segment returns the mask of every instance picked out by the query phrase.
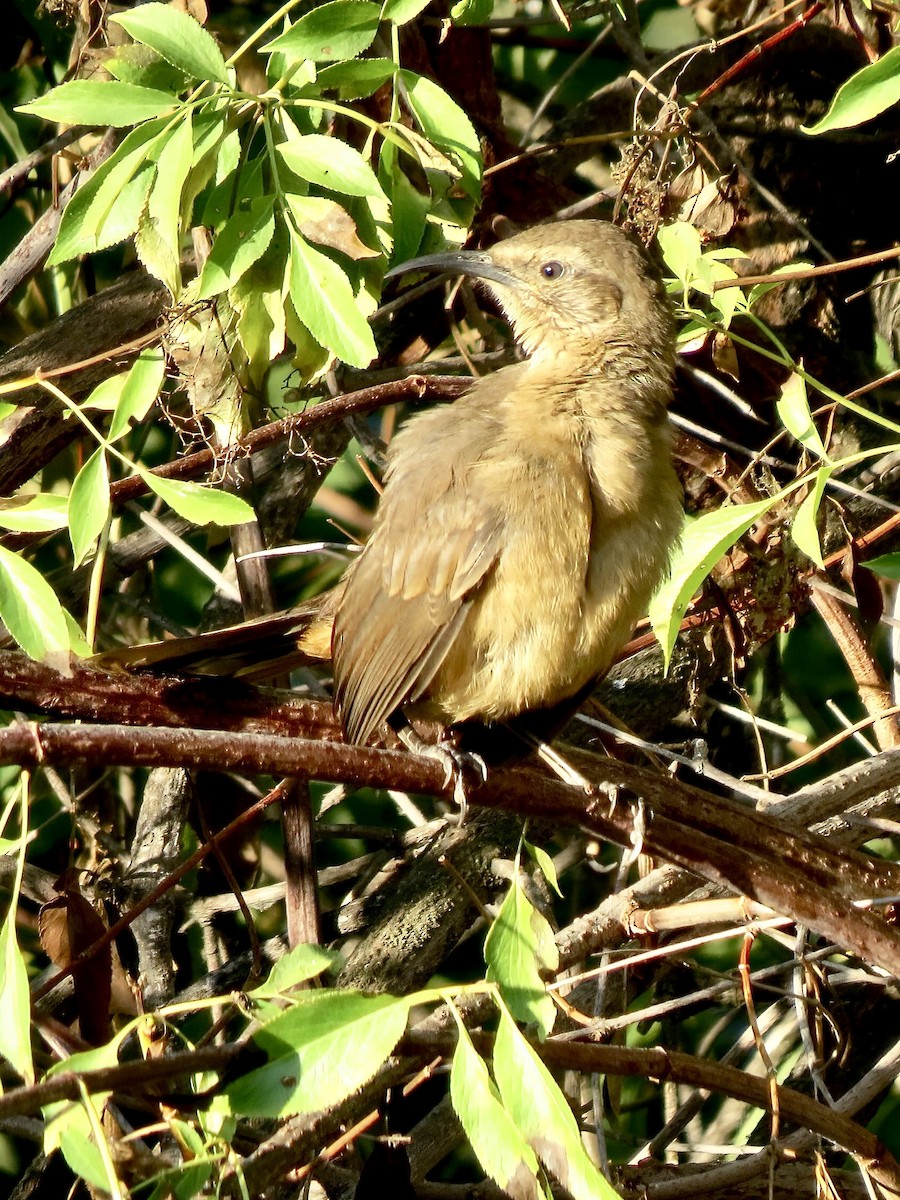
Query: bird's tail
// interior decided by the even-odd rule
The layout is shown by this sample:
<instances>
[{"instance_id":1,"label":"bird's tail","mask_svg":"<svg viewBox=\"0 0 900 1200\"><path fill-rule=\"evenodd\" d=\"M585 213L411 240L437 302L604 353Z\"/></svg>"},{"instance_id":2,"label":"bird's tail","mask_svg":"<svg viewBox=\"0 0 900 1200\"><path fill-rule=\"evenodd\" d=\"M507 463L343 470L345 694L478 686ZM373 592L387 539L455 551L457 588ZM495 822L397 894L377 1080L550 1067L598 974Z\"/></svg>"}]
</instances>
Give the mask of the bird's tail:
<instances>
[{"instance_id":1,"label":"bird's tail","mask_svg":"<svg viewBox=\"0 0 900 1200\"><path fill-rule=\"evenodd\" d=\"M334 592L328 592L305 605L287 612L261 617L244 623L183 638L177 638L104 652L91 660L101 668L120 671L145 670L162 673L187 673L238 677L251 682L267 679L303 666L331 660L331 633L334 615Z\"/></svg>"}]
</instances>

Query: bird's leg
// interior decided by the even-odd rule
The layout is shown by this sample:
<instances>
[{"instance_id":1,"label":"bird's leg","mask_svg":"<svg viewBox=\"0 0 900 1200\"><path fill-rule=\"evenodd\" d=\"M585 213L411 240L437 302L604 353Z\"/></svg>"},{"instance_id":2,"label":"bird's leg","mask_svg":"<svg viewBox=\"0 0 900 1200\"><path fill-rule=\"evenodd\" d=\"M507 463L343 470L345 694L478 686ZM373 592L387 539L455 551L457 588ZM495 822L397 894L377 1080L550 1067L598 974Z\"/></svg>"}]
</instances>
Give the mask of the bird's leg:
<instances>
[{"instance_id":1,"label":"bird's leg","mask_svg":"<svg viewBox=\"0 0 900 1200\"><path fill-rule=\"evenodd\" d=\"M460 824L464 821L468 805L465 787L465 771L476 771L483 783L487 778L487 765L481 755L463 750L448 740L432 743L421 737L402 713L391 716L388 723L402 743L413 753L440 763L445 769L444 787L453 782L453 799L460 810ZM443 738L453 737L444 730Z\"/></svg>"}]
</instances>

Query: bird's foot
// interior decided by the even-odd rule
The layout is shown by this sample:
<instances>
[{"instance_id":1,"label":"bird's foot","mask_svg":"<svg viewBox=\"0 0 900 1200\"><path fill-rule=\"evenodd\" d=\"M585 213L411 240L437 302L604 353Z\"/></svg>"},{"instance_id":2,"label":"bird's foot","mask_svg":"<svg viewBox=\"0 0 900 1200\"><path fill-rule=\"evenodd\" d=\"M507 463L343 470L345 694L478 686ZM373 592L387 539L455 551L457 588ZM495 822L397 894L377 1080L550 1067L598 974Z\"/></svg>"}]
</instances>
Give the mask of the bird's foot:
<instances>
[{"instance_id":1,"label":"bird's foot","mask_svg":"<svg viewBox=\"0 0 900 1200\"><path fill-rule=\"evenodd\" d=\"M398 737L409 750L423 757L439 762L445 770L444 787L453 786L453 799L460 811L459 822L463 824L467 811L466 776L477 775L482 783L487 780L487 765L481 755L465 750L449 741L434 743L425 741L411 726L407 725L397 730Z\"/></svg>"}]
</instances>

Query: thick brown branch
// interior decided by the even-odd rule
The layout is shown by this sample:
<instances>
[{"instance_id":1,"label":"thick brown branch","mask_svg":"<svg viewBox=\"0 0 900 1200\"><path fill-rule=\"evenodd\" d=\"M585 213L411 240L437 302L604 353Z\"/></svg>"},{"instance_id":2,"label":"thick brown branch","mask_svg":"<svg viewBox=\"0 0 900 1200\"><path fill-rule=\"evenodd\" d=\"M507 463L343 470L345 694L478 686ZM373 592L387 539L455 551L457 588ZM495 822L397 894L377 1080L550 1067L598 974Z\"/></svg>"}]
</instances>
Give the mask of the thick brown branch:
<instances>
[{"instance_id":1,"label":"thick brown branch","mask_svg":"<svg viewBox=\"0 0 900 1200\"><path fill-rule=\"evenodd\" d=\"M551 1069L619 1076L641 1077L661 1082L672 1081L726 1095L767 1111L772 1111L772 1092L768 1081L739 1069L683 1053L659 1048L641 1049L551 1040L535 1048ZM900 1187L900 1165L881 1141L851 1118L822 1103L785 1086L775 1088L781 1118L821 1135L847 1150L863 1157L878 1182L893 1189ZM441 1052L450 1056L455 1048L455 1034L420 1035L413 1031L401 1042L401 1049L421 1054ZM480 1051L488 1053L493 1042L491 1035L475 1034Z\"/></svg>"},{"instance_id":2,"label":"thick brown branch","mask_svg":"<svg viewBox=\"0 0 900 1200\"><path fill-rule=\"evenodd\" d=\"M509 809L524 815L584 827L600 837L627 846L640 836L644 849L714 882L737 890L812 929L851 952L893 974L900 974L900 933L860 904L900 892L900 866L832 848L827 840L679 782L627 764L578 755L578 767L596 779L602 799L545 777L537 767L494 770L485 784L470 791L468 803ZM178 729L131 729L114 726L76 727L29 724L0 732L0 761L24 765L92 763L156 766L164 765L294 776L433 794L446 793L442 765L414 755L304 739ZM615 804L608 796L623 795Z\"/></svg>"}]
</instances>

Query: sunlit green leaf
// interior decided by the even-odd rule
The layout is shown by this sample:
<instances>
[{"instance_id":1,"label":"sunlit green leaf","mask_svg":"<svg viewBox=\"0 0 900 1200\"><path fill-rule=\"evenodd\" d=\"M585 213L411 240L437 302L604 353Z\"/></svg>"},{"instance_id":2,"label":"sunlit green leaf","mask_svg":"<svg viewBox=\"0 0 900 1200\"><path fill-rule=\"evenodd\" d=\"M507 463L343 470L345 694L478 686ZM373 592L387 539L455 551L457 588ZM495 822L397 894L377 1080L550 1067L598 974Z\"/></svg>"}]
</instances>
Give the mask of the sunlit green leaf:
<instances>
[{"instance_id":1,"label":"sunlit green leaf","mask_svg":"<svg viewBox=\"0 0 900 1200\"><path fill-rule=\"evenodd\" d=\"M403 172L397 147L386 141L382 146L379 165L379 174L383 184L391 199L391 214L394 237L394 249L391 262L396 265L414 257L420 249L426 225L427 215L431 205L431 195L419 191Z\"/></svg>"},{"instance_id":2,"label":"sunlit green leaf","mask_svg":"<svg viewBox=\"0 0 900 1200\"><path fill-rule=\"evenodd\" d=\"M396 74L397 66L390 58L366 58L357 60L340 62L322 69L318 72L316 86L321 91L335 91L341 101L347 101L368 97Z\"/></svg>"},{"instance_id":3,"label":"sunlit green leaf","mask_svg":"<svg viewBox=\"0 0 900 1200\"><path fill-rule=\"evenodd\" d=\"M284 54L288 61L295 59L309 59L315 61L335 61L355 58L370 46L376 35L380 18L379 6L369 0L330 0L302 16L286 31L261 48L266 52L278 52Z\"/></svg>"},{"instance_id":4,"label":"sunlit green leaf","mask_svg":"<svg viewBox=\"0 0 900 1200\"><path fill-rule=\"evenodd\" d=\"M81 404L82 410L113 413L119 403L129 372L120 372L101 381Z\"/></svg>"},{"instance_id":5,"label":"sunlit green leaf","mask_svg":"<svg viewBox=\"0 0 900 1200\"><path fill-rule=\"evenodd\" d=\"M453 1105L474 1152L486 1174L505 1192L522 1200L536 1200L544 1194L538 1178L539 1166L535 1154L504 1108L484 1062L477 1053L454 1007L458 1028L458 1045L452 1061L450 1077L450 1094Z\"/></svg>"},{"instance_id":6,"label":"sunlit green leaf","mask_svg":"<svg viewBox=\"0 0 900 1200\"><path fill-rule=\"evenodd\" d=\"M79 566L94 545L108 520L110 509L109 479L105 448L99 447L83 465L76 476L71 488L69 500L69 531L74 554L75 566Z\"/></svg>"},{"instance_id":7,"label":"sunlit green leaf","mask_svg":"<svg viewBox=\"0 0 900 1200\"><path fill-rule=\"evenodd\" d=\"M820 567L824 569L824 564L818 532L817 517L824 489L834 469L833 467L822 467L816 472L815 481L810 491L798 509L791 524L791 536L798 548Z\"/></svg>"},{"instance_id":8,"label":"sunlit green leaf","mask_svg":"<svg viewBox=\"0 0 900 1200\"><path fill-rule=\"evenodd\" d=\"M288 280L287 275L288 266L287 235L283 229L276 229L272 243L261 259L254 263L229 292L229 299L237 315L239 337L248 358L249 379L256 386L260 388L273 360L284 350L286 333Z\"/></svg>"},{"instance_id":9,"label":"sunlit green leaf","mask_svg":"<svg viewBox=\"0 0 900 1200\"><path fill-rule=\"evenodd\" d=\"M318 945L308 944L301 944L292 949L274 964L265 982L248 994L254 997L276 995L287 991L299 983L313 978L330 969L340 957L336 953Z\"/></svg>"},{"instance_id":10,"label":"sunlit green leaf","mask_svg":"<svg viewBox=\"0 0 900 1200\"><path fill-rule=\"evenodd\" d=\"M187 76L162 58L147 46L131 43L115 47L115 57L104 58L103 65L109 74L121 81L176 94L184 90L188 83Z\"/></svg>"},{"instance_id":11,"label":"sunlit green leaf","mask_svg":"<svg viewBox=\"0 0 900 1200\"><path fill-rule=\"evenodd\" d=\"M482 163L480 144L477 134L468 116L443 89L431 80L403 69L400 74L408 104L426 137L433 143L450 154L461 170L463 189L476 200L480 194Z\"/></svg>"},{"instance_id":12,"label":"sunlit green leaf","mask_svg":"<svg viewBox=\"0 0 900 1200\"><path fill-rule=\"evenodd\" d=\"M451 18L455 24L464 25L480 25L489 20L493 12L493 0L458 0L451 9L450 14Z\"/></svg>"},{"instance_id":13,"label":"sunlit green leaf","mask_svg":"<svg viewBox=\"0 0 900 1200\"><path fill-rule=\"evenodd\" d=\"M112 15L110 21L121 25L134 40L151 48L191 78L227 83L228 77L224 59L214 39L196 20L169 4L147 3L123 13Z\"/></svg>"},{"instance_id":14,"label":"sunlit green leaf","mask_svg":"<svg viewBox=\"0 0 900 1200\"><path fill-rule=\"evenodd\" d=\"M62 609L70 642L69 653L79 658L86 658L93 655L94 649L87 641L82 629L66 608Z\"/></svg>"},{"instance_id":15,"label":"sunlit green leaf","mask_svg":"<svg viewBox=\"0 0 900 1200\"><path fill-rule=\"evenodd\" d=\"M40 573L22 557L0 546L0 618L18 645L33 659L47 661L61 658L69 648L68 632L62 609L53 590Z\"/></svg>"},{"instance_id":16,"label":"sunlit green leaf","mask_svg":"<svg viewBox=\"0 0 900 1200\"><path fill-rule=\"evenodd\" d=\"M245 523L255 519L255 513L248 503L236 495L187 481L179 481L163 478L148 471L140 470L140 474L146 485L179 515L197 525L216 524L226 526Z\"/></svg>"},{"instance_id":17,"label":"sunlit green leaf","mask_svg":"<svg viewBox=\"0 0 900 1200\"><path fill-rule=\"evenodd\" d=\"M155 117L174 108L178 98L168 93L118 81L73 80L53 89L45 95L29 103L18 107L17 111L39 116L49 121L100 126L127 127Z\"/></svg>"},{"instance_id":18,"label":"sunlit green leaf","mask_svg":"<svg viewBox=\"0 0 900 1200\"><path fill-rule=\"evenodd\" d=\"M658 231L657 240L666 265L672 272L684 291L688 290L697 272L697 264L702 253L702 242L698 230L688 222L677 221L663 227Z\"/></svg>"},{"instance_id":19,"label":"sunlit green leaf","mask_svg":"<svg viewBox=\"0 0 900 1200\"><path fill-rule=\"evenodd\" d=\"M393 1050L405 1030L409 1009L415 997L367 996L359 992L322 990L299 993L290 1009L278 1015L252 1036L254 1044L268 1055L270 1062L226 1086L216 1106L237 1114L275 1117L315 1111L334 1105L370 1080Z\"/></svg>"},{"instance_id":20,"label":"sunlit green leaf","mask_svg":"<svg viewBox=\"0 0 900 1200\"><path fill-rule=\"evenodd\" d=\"M19 498L0 499L0 527L17 532L36 533L50 532L65 527L68 517L68 502L66 497L45 493L30 496L27 500Z\"/></svg>"},{"instance_id":21,"label":"sunlit green leaf","mask_svg":"<svg viewBox=\"0 0 900 1200\"><path fill-rule=\"evenodd\" d=\"M64 1128L59 1134L59 1147L71 1171L88 1185L108 1196L109 1183L102 1154L94 1142L90 1140L91 1130L87 1121L83 1128L74 1125Z\"/></svg>"},{"instance_id":22,"label":"sunlit green leaf","mask_svg":"<svg viewBox=\"0 0 900 1200\"><path fill-rule=\"evenodd\" d=\"M297 314L319 343L348 364L359 367L367 366L377 352L372 332L356 301L348 278L337 265L294 233L291 238L290 263L290 292Z\"/></svg>"},{"instance_id":23,"label":"sunlit green leaf","mask_svg":"<svg viewBox=\"0 0 900 1200\"><path fill-rule=\"evenodd\" d=\"M94 252L116 243L131 235L137 227L155 171L155 164L148 161L152 144L165 128L166 121L159 119L131 131L113 153L77 191L64 210L55 246L48 260L48 265L55 265L80 255Z\"/></svg>"},{"instance_id":24,"label":"sunlit green leaf","mask_svg":"<svg viewBox=\"0 0 900 1200\"><path fill-rule=\"evenodd\" d=\"M124 378L108 434L109 441L114 442L126 433L131 422L139 422L143 420L157 399L165 377L166 360L164 352L158 347L149 347L142 351Z\"/></svg>"},{"instance_id":25,"label":"sunlit green leaf","mask_svg":"<svg viewBox=\"0 0 900 1200\"><path fill-rule=\"evenodd\" d=\"M275 226L273 211L274 202L271 197L262 197L241 203L219 232L203 268L199 284L198 299L208 299L234 285L241 277L263 254L272 240Z\"/></svg>"},{"instance_id":26,"label":"sunlit green leaf","mask_svg":"<svg viewBox=\"0 0 900 1200\"><path fill-rule=\"evenodd\" d=\"M421 13L427 6L430 0L385 0L382 9L382 19L390 20L399 25L406 23Z\"/></svg>"},{"instance_id":27,"label":"sunlit green leaf","mask_svg":"<svg viewBox=\"0 0 900 1200\"><path fill-rule=\"evenodd\" d=\"M562 899L563 894L559 886L556 870L552 858L542 847L523 839L523 845L528 854L532 857L538 866L548 883Z\"/></svg>"},{"instance_id":28,"label":"sunlit green leaf","mask_svg":"<svg viewBox=\"0 0 900 1200\"><path fill-rule=\"evenodd\" d=\"M318 185L340 193L359 196L369 195L383 197L383 192L373 170L359 152L337 139L316 134L310 134L279 144L276 150L287 167L301 178Z\"/></svg>"},{"instance_id":29,"label":"sunlit green leaf","mask_svg":"<svg viewBox=\"0 0 900 1200\"><path fill-rule=\"evenodd\" d=\"M864 67L843 84L838 90L825 116L812 127L800 126L808 134L815 135L838 129L853 127L866 122L881 114L900 100L900 47L894 47L875 62Z\"/></svg>"},{"instance_id":30,"label":"sunlit green leaf","mask_svg":"<svg viewBox=\"0 0 900 1200\"><path fill-rule=\"evenodd\" d=\"M620 1200L617 1193L590 1160L583 1146L577 1124L564 1095L536 1053L523 1037L508 1012L501 1006L501 1016L494 1047L493 1071L504 1106L517 1127L545 1165L576 1200Z\"/></svg>"},{"instance_id":31,"label":"sunlit green leaf","mask_svg":"<svg viewBox=\"0 0 900 1200\"><path fill-rule=\"evenodd\" d=\"M147 207L139 221L135 244L139 258L148 271L165 284L175 298L179 295L181 283L180 259L182 214L181 207L182 191L193 160L193 141L190 114L187 110L170 134L157 143L158 162L157 169L147 202Z\"/></svg>"},{"instance_id":32,"label":"sunlit green leaf","mask_svg":"<svg viewBox=\"0 0 900 1200\"><path fill-rule=\"evenodd\" d=\"M777 500L768 498L754 503L724 506L689 522L686 526L668 578L663 583L651 601L649 615L656 636L662 646L665 663L669 662L682 619L689 603L705 577L722 556Z\"/></svg>"},{"instance_id":33,"label":"sunlit green leaf","mask_svg":"<svg viewBox=\"0 0 900 1200\"><path fill-rule=\"evenodd\" d=\"M555 970L559 961L552 931L547 921L531 904L518 882L513 881L500 909L489 930L484 949L488 979L497 982L506 1003L515 1017L524 1023L537 1025L540 1037L544 1039L550 1033L557 1009L541 977L540 970Z\"/></svg>"},{"instance_id":34,"label":"sunlit green leaf","mask_svg":"<svg viewBox=\"0 0 900 1200\"><path fill-rule=\"evenodd\" d=\"M786 429L805 447L820 458L827 460L828 456L820 435L814 424L809 405L805 381L799 374L791 373L784 385L776 405L779 417Z\"/></svg>"},{"instance_id":35,"label":"sunlit green leaf","mask_svg":"<svg viewBox=\"0 0 900 1200\"><path fill-rule=\"evenodd\" d=\"M15 903L9 909L0 931L0 1010L4 1016L0 1024L0 1053L29 1084L34 1082L34 1075L30 1034L31 1024L30 997L27 970L16 936L15 922L17 907Z\"/></svg>"}]
</instances>

